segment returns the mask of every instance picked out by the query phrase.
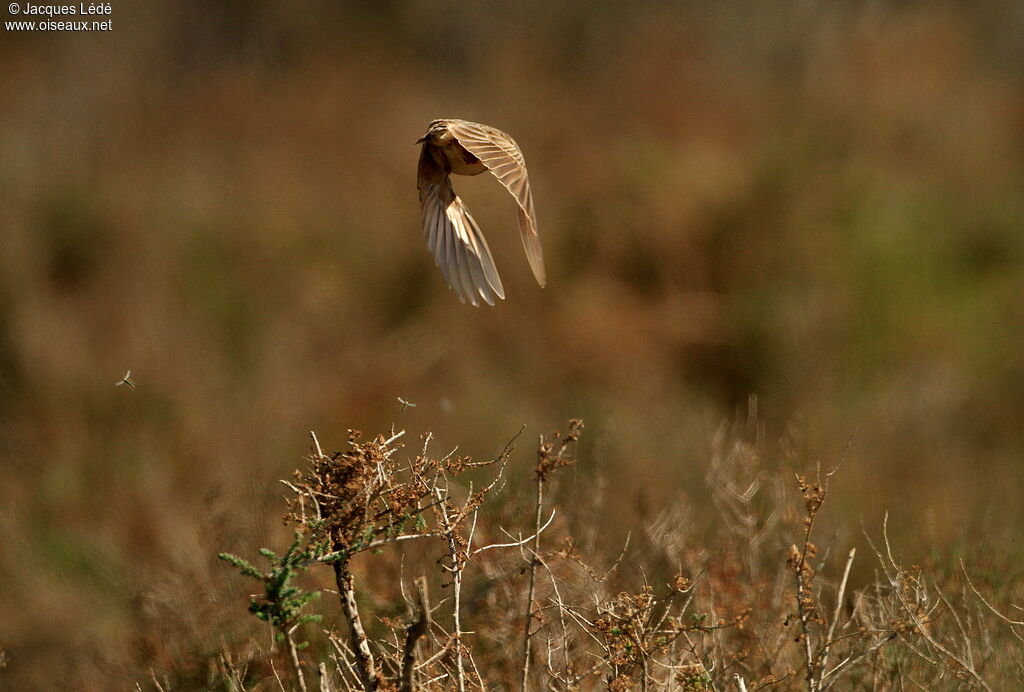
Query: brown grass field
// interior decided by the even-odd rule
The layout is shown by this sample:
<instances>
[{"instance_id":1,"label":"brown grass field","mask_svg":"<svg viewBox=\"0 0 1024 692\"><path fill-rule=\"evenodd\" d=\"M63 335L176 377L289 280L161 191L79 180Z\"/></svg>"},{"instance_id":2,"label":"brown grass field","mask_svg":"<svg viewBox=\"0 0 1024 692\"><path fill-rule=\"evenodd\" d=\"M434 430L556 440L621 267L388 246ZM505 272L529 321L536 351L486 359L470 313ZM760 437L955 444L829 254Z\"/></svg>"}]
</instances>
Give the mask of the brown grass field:
<instances>
[{"instance_id":1,"label":"brown grass field","mask_svg":"<svg viewBox=\"0 0 1024 692\"><path fill-rule=\"evenodd\" d=\"M298 2L112 2L111 32L0 32L0 690L523 690L1024 690L1024 9L1016 1L940 2L612 3ZM520 248L512 201L490 175L454 180L487 236L509 297L494 308L459 304L421 239L413 141L439 116L486 122L514 135L528 160L550 284L538 289ZM134 387L114 386L131 369Z\"/></svg>"}]
</instances>

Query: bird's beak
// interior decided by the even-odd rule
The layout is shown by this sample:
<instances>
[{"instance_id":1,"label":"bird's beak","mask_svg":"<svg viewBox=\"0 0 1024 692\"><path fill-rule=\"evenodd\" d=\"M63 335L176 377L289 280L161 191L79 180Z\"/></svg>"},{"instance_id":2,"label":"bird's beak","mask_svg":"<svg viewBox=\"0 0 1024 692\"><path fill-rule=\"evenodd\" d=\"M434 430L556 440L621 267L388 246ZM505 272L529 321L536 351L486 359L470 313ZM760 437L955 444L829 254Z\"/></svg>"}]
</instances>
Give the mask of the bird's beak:
<instances>
[{"instance_id":1,"label":"bird's beak","mask_svg":"<svg viewBox=\"0 0 1024 692\"><path fill-rule=\"evenodd\" d=\"M427 136L425 134L424 136L418 139L415 143L415 144L419 144L423 142L427 139Z\"/></svg>"}]
</instances>

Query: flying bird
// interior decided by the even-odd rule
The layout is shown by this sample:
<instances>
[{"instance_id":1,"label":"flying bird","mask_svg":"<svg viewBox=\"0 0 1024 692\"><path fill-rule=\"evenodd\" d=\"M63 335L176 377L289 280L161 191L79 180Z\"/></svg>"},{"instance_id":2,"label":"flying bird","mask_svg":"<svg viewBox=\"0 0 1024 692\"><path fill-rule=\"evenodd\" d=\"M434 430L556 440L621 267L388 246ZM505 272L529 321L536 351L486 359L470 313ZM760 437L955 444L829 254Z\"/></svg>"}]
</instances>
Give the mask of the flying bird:
<instances>
[{"instance_id":1,"label":"flying bird","mask_svg":"<svg viewBox=\"0 0 1024 692\"><path fill-rule=\"evenodd\" d=\"M426 133L417 143L422 142L417 178L423 230L429 248L449 285L460 299L478 306L480 299L493 306L495 298L505 299L504 290L487 243L477 223L452 186L449 174L476 175L489 170L513 196L517 204L519 228L526 255L535 278L541 287L546 286L546 276L531 192L524 157L515 141L507 134L490 126L458 119L443 119L431 122Z\"/></svg>"}]
</instances>

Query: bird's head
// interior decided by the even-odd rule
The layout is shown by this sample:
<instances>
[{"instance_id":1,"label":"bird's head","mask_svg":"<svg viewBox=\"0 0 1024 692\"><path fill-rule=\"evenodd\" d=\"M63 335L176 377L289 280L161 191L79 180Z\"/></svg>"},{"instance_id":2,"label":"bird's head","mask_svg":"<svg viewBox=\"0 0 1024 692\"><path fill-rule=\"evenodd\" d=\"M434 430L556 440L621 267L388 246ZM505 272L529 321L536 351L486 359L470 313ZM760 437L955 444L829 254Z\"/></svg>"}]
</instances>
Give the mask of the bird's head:
<instances>
[{"instance_id":1,"label":"bird's head","mask_svg":"<svg viewBox=\"0 0 1024 692\"><path fill-rule=\"evenodd\" d=\"M448 130L447 121L443 120L434 120L428 126L427 132L415 144L426 142L442 145L452 138Z\"/></svg>"}]
</instances>

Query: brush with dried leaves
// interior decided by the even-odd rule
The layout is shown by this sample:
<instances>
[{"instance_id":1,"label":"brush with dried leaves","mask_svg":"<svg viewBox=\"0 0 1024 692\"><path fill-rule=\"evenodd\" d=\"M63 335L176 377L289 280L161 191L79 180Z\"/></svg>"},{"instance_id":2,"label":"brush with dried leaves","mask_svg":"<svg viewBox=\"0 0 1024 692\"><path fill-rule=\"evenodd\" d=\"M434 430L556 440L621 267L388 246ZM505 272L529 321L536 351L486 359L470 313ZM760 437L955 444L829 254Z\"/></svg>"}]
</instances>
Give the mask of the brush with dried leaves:
<instances>
[{"instance_id":1,"label":"brush with dried leaves","mask_svg":"<svg viewBox=\"0 0 1024 692\"><path fill-rule=\"evenodd\" d=\"M570 420L567 433L539 437L531 496L508 476L518 434L495 457L479 462L452 452L434 457L431 434L423 435L414 455L404 452L402 430L366 440L350 430L347 450L325 455L314 434L309 466L284 483L290 491L285 519L296 535L284 554L261 550L267 566L259 568L237 555L221 556L263 587L250 601L249 611L270 624L275 635L273 646L251 646L243 656L229 646L218 659L219 682L234 690L263 688L268 679L281 689L360 690L756 690L901 689L913 683L928 689L1001 689L1024 680L1024 624L983 596L964 568L926 573L922 568L902 568L883 522L879 545L865 533L877 576L856 568L857 547L846 545L838 562L839 528L822 550L815 539L836 470L788 485L766 465L763 435L752 410L750 420L718 435L712 450L707 493L717 510L702 527L684 496L640 527L641 540L614 548L593 523L606 500L597 481L585 492L560 480L561 471L574 464L583 423Z\"/></svg>"}]
</instances>

